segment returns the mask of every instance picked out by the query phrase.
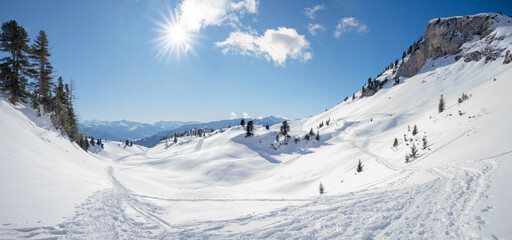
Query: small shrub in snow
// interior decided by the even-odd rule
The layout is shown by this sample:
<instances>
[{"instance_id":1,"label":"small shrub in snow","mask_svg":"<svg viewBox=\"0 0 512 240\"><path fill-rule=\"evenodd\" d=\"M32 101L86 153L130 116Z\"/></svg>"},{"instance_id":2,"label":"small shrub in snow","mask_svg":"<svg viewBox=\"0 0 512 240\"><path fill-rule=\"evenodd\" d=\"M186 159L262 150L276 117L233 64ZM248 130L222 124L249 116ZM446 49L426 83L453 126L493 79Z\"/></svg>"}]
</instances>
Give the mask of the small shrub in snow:
<instances>
[{"instance_id":1,"label":"small shrub in snow","mask_svg":"<svg viewBox=\"0 0 512 240\"><path fill-rule=\"evenodd\" d=\"M445 109L445 102L442 94L439 101L438 109L439 113L443 112Z\"/></svg>"},{"instance_id":2,"label":"small shrub in snow","mask_svg":"<svg viewBox=\"0 0 512 240\"><path fill-rule=\"evenodd\" d=\"M428 144L426 136L425 135L422 139L423 143L423 149L424 151L427 147L427 143Z\"/></svg>"},{"instance_id":3,"label":"small shrub in snow","mask_svg":"<svg viewBox=\"0 0 512 240\"><path fill-rule=\"evenodd\" d=\"M361 172L363 170L363 166L364 166L361 161L362 160L359 160L356 170L357 172Z\"/></svg>"},{"instance_id":4,"label":"small shrub in snow","mask_svg":"<svg viewBox=\"0 0 512 240\"><path fill-rule=\"evenodd\" d=\"M325 192L325 191L324 187L322 183L320 183L319 186L319 191L320 195L324 194Z\"/></svg>"}]
</instances>

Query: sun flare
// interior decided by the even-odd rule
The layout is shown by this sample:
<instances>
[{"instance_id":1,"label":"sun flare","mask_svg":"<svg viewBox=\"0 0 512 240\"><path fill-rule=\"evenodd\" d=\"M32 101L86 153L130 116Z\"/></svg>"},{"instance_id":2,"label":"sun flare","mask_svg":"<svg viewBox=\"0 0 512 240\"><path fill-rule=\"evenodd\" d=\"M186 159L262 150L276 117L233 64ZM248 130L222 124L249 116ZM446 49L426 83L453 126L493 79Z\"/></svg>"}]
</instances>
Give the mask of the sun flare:
<instances>
[{"instance_id":1,"label":"sun flare","mask_svg":"<svg viewBox=\"0 0 512 240\"><path fill-rule=\"evenodd\" d=\"M182 55L184 56L189 53L193 54L193 50L192 45L195 41L193 40L198 36L193 32L188 30L185 26L175 19L173 15L169 13L169 17L165 18L163 22L155 22L159 27L158 31L161 35L156 39L157 45L157 56L160 58L166 57L168 58L174 55L178 61Z\"/></svg>"}]
</instances>

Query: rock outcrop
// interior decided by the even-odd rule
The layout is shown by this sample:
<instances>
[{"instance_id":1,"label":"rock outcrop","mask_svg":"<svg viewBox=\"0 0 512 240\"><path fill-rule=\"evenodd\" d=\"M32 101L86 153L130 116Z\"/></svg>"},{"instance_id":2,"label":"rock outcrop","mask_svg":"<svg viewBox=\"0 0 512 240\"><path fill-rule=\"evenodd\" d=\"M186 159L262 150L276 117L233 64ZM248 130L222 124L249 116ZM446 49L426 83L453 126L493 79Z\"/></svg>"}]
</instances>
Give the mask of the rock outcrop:
<instances>
[{"instance_id":1,"label":"rock outcrop","mask_svg":"<svg viewBox=\"0 0 512 240\"><path fill-rule=\"evenodd\" d=\"M423 39L419 45L404 63L398 68L396 77L412 77L417 73L429 58L435 59L441 57L449 55L454 55L460 52L462 45L470 41L476 36L482 39L489 35L492 31L490 19L495 17L496 14L479 14L472 16L456 17L431 20L428 24L424 33ZM482 58L482 54L478 52L467 53L463 56L465 61L477 61ZM494 53L485 53L486 60L491 60L496 57Z\"/></svg>"}]
</instances>

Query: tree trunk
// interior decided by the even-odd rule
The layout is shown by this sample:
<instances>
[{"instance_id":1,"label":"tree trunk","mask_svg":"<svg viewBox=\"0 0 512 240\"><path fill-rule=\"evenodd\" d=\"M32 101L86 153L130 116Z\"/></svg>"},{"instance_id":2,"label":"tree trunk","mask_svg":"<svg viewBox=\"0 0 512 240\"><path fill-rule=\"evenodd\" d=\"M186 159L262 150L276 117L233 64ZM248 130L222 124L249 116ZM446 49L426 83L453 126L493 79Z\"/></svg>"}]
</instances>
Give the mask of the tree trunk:
<instances>
[{"instance_id":1,"label":"tree trunk","mask_svg":"<svg viewBox=\"0 0 512 240\"><path fill-rule=\"evenodd\" d=\"M16 103L16 95L15 91L12 90L11 93L11 102L14 106Z\"/></svg>"}]
</instances>

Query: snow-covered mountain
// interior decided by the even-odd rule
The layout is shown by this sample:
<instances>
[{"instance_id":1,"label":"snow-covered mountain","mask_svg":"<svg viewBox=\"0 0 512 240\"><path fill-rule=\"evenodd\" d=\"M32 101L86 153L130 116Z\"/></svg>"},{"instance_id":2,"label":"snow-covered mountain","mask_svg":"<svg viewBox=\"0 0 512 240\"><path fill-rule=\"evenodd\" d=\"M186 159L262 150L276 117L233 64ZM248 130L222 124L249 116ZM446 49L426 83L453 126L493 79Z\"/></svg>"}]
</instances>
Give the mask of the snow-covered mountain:
<instances>
[{"instance_id":1,"label":"snow-covered mountain","mask_svg":"<svg viewBox=\"0 0 512 240\"><path fill-rule=\"evenodd\" d=\"M161 131L149 137L146 137L133 142L137 144L148 147L153 147L161 138L166 137L173 136L176 132L177 134L182 133L188 130L204 128L213 129L227 128L230 126L236 126L240 124L242 118L235 119L215 121L204 123L199 123L184 125L174 129L165 131ZM252 120L255 125L263 125L261 126L269 125L273 125L285 121L286 119L270 116L268 117L260 118L243 119L248 122L248 121Z\"/></svg>"},{"instance_id":2,"label":"snow-covered mountain","mask_svg":"<svg viewBox=\"0 0 512 240\"><path fill-rule=\"evenodd\" d=\"M0 183L0 238L130 239L423 239L512 239L512 194L509 190L512 167L512 102L509 98L512 87L512 18L499 14L488 13L470 16L435 19L429 22L423 38L399 64L388 69L365 88L365 98L362 91L329 110L308 118L290 122L289 140L282 135L277 139L281 124L274 124L269 130L257 125L253 136L246 137L244 128L238 125L200 137L188 136L179 138L177 143L161 142L151 148L135 145L130 147L117 142L105 141L105 148L87 154L61 137L48 124L48 119L35 117L35 112L24 105L13 106L0 97ZM438 111L441 94L445 102L444 111ZM417 151L415 157L406 158L414 147ZM318 195L320 183L326 188L323 195ZM359 161L364 165L361 172L355 171ZM312 128L316 136L306 136ZM76 204L74 212L69 206Z\"/></svg>"},{"instance_id":3,"label":"snow-covered mountain","mask_svg":"<svg viewBox=\"0 0 512 240\"><path fill-rule=\"evenodd\" d=\"M151 136L161 131L174 129L184 125L196 124L201 122L193 121L160 121L152 124L122 120L120 121L111 121L89 120L84 120L79 125L79 132L85 135L93 136L98 138L116 141L128 139L133 140Z\"/></svg>"}]
</instances>

